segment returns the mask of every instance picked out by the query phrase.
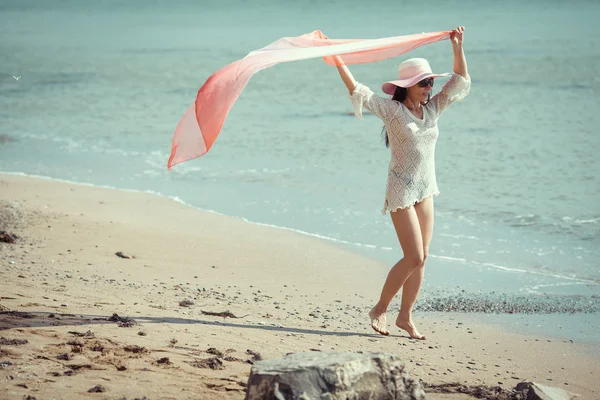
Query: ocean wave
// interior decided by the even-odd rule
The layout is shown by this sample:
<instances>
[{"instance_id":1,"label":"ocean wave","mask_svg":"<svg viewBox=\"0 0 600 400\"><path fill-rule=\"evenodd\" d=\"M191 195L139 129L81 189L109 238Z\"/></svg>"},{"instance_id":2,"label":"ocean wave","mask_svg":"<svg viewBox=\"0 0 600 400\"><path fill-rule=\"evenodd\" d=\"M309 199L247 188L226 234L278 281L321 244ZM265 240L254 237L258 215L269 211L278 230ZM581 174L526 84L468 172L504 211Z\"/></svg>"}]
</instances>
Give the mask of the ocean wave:
<instances>
[{"instance_id":1,"label":"ocean wave","mask_svg":"<svg viewBox=\"0 0 600 400\"><path fill-rule=\"evenodd\" d=\"M465 235L459 234L454 234L440 233L440 236L451 237L451 238L460 239L479 240L481 240L480 239L474 236Z\"/></svg>"},{"instance_id":2,"label":"ocean wave","mask_svg":"<svg viewBox=\"0 0 600 400\"><path fill-rule=\"evenodd\" d=\"M66 144L70 148L81 148L86 149L85 142L81 140L77 140L71 137L60 136L48 134L39 134L26 132L24 133L20 133L17 135L19 139L23 138L36 140L54 142L52 143Z\"/></svg>"},{"instance_id":3,"label":"ocean wave","mask_svg":"<svg viewBox=\"0 0 600 400\"><path fill-rule=\"evenodd\" d=\"M247 219L248 218L241 217L241 219L248 223L261 226L284 230L312 237L319 239L337 243L346 245L350 245L363 248L384 250L389 251L393 249L389 247L382 247L377 245L354 242L332 237L310 232L305 231L293 228L270 224L252 221Z\"/></svg>"},{"instance_id":4,"label":"ocean wave","mask_svg":"<svg viewBox=\"0 0 600 400\"><path fill-rule=\"evenodd\" d=\"M12 136L13 140L24 139L31 139L50 142L62 145L67 149L71 151L100 153L101 154L117 155L125 157L133 157L140 158L145 156L145 161L150 165L162 169L166 169L166 159L168 159L168 153L159 151L141 151L121 148L109 143L103 143L97 140L92 142L87 140L77 139L72 137L48 134L43 134L26 132L21 133L17 136ZM155 162L156 159L160 159L161 165Z\"/></svg>"},{"instance_id":5,"label":"ocean wave","mask_svg":"<svg viewBox=\"0 0 600 400\"><path fill-rule=\"evenodd\" d=\"M450 261L459 262L467 264L470 264L482 267L487 267L508 272L515 273L529 274L553 278L586 284L596 284L600 283L597 279L589 278L583 278L564 275L549 271L550 272L541 272L523 268L511 267L487 262L483 262L456 257L440 256L430 254L429 257Z\"/></svg>"},{"instance_id":6,"label":"ocean wave","mask_svg":"<svg viewBox=\"0 0 600 400\"><path fill-rule=\"evenodd\" d=\"M591 218L593 219L581 220L575 220L574 223L579 224L598 224L598 223L600 220L600 218Z\"/></svg>"},{"instance_id":7,"label":"ocean wave","mask_svg":"<svg viewBox=\"0 0 600 400\"><path fill-rule=\"evenodd\" d=\"M472 210L450 209L451 215L457 216L458 219L467 223L472 226L477 225L482 221L493 221L496 223L500 223L508 227L530 232L542 233L550 235L557 235L571 237L586 241L592 241L600 239L600 218L596 213L592 214L588 213L577 216L567 216L558 214L550 211L546 214L528 213L530 214L520 214L510 211L498 211L500 210L489 211L484 209Z\"/></svg>"}]
</instances>

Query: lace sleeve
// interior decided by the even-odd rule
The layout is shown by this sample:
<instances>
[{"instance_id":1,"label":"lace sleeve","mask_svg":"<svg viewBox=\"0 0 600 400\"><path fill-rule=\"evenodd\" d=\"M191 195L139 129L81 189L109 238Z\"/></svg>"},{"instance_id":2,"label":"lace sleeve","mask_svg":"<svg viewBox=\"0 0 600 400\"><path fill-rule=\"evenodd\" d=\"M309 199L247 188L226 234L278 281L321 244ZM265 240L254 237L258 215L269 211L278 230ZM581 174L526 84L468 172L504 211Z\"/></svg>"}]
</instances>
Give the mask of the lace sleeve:
<instances>
[{"instance_id":1,"label":"lace sleeve","mask_svg":"<svg viewBox=\"0 0 600 400\"><path fill-rule=\"evenodd\" d=\"M358 83L350 97L354 110L355 116L359 119L363 119L362 114L362 109L363 107L383 120L389 119L396 107L395 102L390 99L384 98L375 94L365 85Z\"/></svg>"},{"instance_id":2,"label":"lace sleeve","mask_svg":"<svg viewBox=\"0 0 600 400\"><path fill-rule=\"evenodd\" d=\"M435 114L439 116L447 107L456 101L462 100L469 94L471 85L471 79L468 80L458 74L454 73L449 81L445 84L440 92L433 96L431 103L435 112Z\"/></svg>"}]
</instances>

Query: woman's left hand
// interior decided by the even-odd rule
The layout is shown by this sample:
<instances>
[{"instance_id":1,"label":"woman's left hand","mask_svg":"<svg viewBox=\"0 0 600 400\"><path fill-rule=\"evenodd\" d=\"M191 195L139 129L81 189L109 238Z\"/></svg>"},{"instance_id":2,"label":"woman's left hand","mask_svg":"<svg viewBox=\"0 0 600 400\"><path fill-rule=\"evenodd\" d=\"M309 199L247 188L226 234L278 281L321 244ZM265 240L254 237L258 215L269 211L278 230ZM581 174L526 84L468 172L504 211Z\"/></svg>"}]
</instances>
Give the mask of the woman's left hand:
<instances>
[{"instance_id":1,"label":"woman's left hand","mask_svg":"<svg viewBox=\"0 0 600 400\"><path fill-rule=\"evenodd\" d=\"M453 30L450 34L450 38L452 42L453 45L462 45L463 41L464 33L465 28L462 26L458 26L457 28Z\"/></svg>"}]
</instances>

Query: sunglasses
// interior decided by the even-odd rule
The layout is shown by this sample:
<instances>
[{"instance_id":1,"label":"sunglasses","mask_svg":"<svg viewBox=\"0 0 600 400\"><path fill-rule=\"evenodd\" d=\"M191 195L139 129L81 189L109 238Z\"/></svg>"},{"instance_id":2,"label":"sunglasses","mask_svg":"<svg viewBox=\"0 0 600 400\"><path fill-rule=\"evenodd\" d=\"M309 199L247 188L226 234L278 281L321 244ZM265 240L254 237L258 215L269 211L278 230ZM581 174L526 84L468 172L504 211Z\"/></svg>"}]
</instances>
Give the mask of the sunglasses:
<instances>
[{"instance_id":1,"label":"sunglasses","mask_svg":"<svg viewBox=\"0 0 600 400\"><path fill-rule=\"evenodd\" d=\"M418 87L425 88L428 86L429 86L433 87L434 83L434 78L427 78L418 82L417 85Z\"/></svg>"}]
</instances>

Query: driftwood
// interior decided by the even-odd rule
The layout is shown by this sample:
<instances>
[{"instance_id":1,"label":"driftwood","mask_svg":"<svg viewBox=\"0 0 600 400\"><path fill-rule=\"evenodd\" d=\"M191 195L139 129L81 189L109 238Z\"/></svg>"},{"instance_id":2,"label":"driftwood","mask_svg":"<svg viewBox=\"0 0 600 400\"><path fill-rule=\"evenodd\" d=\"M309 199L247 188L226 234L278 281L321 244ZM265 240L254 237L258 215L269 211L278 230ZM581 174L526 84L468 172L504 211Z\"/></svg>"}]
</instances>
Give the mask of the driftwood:
<instances>
[{"instance_id":1,"label":"driftwood","mask_svg":"<svg viewBox=\"0 0 600 400\"><path fill-rule=\"evenodd\" d=\"M203 315L217 316L225 318L233 318L237 319L244 318L250 314L244 315L246 316L239 317L228 311L220 312L216 312L200 310Z\"/></svg>"},{"instance_id":2,"label":"driftwood","mask_svg":"<svg viewBox=\"0 0 600 400\"><path fill-rule=\"evenodd\" d=\"M408 377L404 369L404 363L394 355L379 353L362 354L350 353L311 352L293 354L277 359L256 362L252 368L248 383L246 400L270 399L277 400L391 400L401 399L414 400L426 399L421 384Z\"/></svg>"},{"instance_id":3,"label":"driftwood","mask_svg":"<svg viewBox=\"0 0 600 400\"><path fill-rule=\"evenodd\" d=\"M120 251L119 251L115 253L115 255L121 258L126 259L131 259L136 257L127 255Z\"/></svg>"}]
</instances>

